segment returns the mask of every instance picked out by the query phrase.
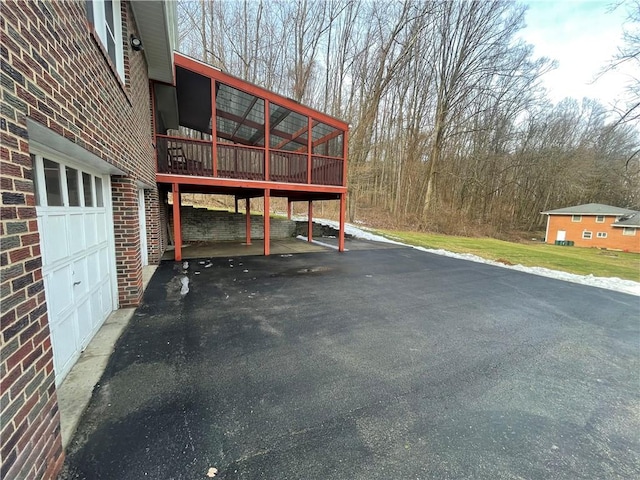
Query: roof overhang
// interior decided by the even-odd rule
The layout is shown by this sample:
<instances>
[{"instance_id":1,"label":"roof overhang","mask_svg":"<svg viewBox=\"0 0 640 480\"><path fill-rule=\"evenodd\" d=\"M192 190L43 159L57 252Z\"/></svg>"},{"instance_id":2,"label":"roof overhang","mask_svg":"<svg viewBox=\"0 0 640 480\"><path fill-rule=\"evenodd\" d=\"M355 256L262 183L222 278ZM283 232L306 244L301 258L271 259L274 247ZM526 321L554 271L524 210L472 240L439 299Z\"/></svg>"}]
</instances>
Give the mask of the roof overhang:
<instances>
[{"instance_id":1,"label":"roof overhang","mask_svg":"<svg viewBox=\"0 0 640 480\"><path fill-rule=\"evenodd\" d=\"M148 67L148 75L150 79L170 84L174 84L173 52L177 36L176 31L176 2L156 0L137 0L131 2L131 7L134 14L138 32L141 38Z\"/></svg>"}]
</instances>

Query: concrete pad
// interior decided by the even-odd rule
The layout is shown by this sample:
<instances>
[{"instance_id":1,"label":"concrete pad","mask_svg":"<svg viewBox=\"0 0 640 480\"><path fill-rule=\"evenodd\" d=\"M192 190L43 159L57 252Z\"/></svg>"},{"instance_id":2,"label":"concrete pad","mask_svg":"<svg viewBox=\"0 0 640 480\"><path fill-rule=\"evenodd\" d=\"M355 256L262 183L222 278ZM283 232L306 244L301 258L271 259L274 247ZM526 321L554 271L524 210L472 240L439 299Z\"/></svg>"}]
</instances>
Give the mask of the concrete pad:
<instances>
[{"instance_id":1,"label":"concrete pad","mask_svg":"<svg viewBox=\"0 0 640 480\"><path fill-rule=\"evenodd\" d=\"M66 449L77 427L79 421L91 398L93 390L105 369L113 350L115 344L128 324L135 311L135 308L124 308L115 311L108 317L57 390L57 395L61 421L61 432L63 448ZM143 268L143 290L147 287L157 267L155 264Z\"/></svg>"},{"instance_id":2,"label":"concrete pad","mask_svg":"<svg viewBox=\"0 0 640 480\"><path fill-rule=\"evenodd\" d=\"M203 243L182 245L182 259L252 256L263 255L264 249L264 244L263 240L254 240L251 245L236 241ZM321 245L304 241L294 238L288 239L271 239L270 254L276 255L302 253L323 252L331 249ZM166 251L162 260L174 260L174 252L172 248Z\"/></svg>"}]
</instances>

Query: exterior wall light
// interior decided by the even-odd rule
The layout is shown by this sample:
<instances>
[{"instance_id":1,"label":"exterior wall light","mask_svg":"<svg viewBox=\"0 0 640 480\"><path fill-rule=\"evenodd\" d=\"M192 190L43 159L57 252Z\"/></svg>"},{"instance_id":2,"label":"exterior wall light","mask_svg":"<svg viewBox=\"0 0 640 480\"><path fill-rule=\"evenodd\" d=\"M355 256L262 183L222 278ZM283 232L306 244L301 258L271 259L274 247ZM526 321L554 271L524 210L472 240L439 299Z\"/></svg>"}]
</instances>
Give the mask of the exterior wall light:
<instances>
[{"instance_id":1,"label":"exterior wall light","mask_svg":"<svg viewBox=\"0 0 640 480\"><path fill-rule=\"evenodd\" d=\"M141 41L138 37L133 34L130 37L130 44L133 50L136 51L140 51L144 49L144 48Z\"/></svg>"}]
</instances>

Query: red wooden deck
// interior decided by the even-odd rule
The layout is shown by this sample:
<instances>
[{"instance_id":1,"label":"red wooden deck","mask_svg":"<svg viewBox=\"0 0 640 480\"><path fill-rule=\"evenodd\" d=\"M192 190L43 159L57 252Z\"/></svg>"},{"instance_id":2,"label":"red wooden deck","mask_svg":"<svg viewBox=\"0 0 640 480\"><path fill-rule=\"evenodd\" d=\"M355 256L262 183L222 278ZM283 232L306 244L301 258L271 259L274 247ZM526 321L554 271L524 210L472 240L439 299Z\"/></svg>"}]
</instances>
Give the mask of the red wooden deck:
<instances>
[{"instance_id":1,"label":"red wooden deck","mask_svg":"<svg viewBox=\"0 0 640 480\"><path fill-rule=\"evenodd\" d=\"M176 261L181 258L180 210L180 192L194 190L206 193L232 192L236 199L263 196L265 212L269 211L269 196L286 196L289 201L307 201L310 219L313 211L312 201L333 198L340 201L340 233L339 250L344 252L344 221L345 217L348 127L346 123L272 92L234 77L186 56L175 54L176 75L175 94L177 101L178 124L165 125L162 109L154 98L154 124L158 183L170 186L174 196L174 230ZM265 218L265 238L268 238L268 214ZM269 255L269 242L265 242L264 254ZM247 230L247 242L251 238Z\"/></svg>"}]
</instances>

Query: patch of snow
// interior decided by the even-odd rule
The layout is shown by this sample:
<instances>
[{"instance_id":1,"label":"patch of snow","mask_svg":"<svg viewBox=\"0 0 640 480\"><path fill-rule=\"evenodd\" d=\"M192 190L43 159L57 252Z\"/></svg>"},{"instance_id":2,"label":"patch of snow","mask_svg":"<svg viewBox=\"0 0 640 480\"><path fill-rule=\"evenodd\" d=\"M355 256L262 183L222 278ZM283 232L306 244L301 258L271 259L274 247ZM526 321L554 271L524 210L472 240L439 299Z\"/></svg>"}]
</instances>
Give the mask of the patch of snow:
<instances>
[{"instance_id":1,"label":"patch of snow","mask_svg":"<svg viewBox=\"0 0 640 480\"><path fill-rule=\"evenodd\" d=\"M580 275L539 267L531 267L520 265L508 265L483 258L473 254L455 253L440 249L430 249L423 247L410 245L378 235L359 227L346 223L344 232L359 239L405 246L429 253L491 265L546 277L620 292L640 296L640 283L630 280L622 279L615 277L597 277L593 275ZM339 229L339 222L327 219L315 218L312 220L317 223ZM304 216L303 220L308 219Z\"/></svg>"},{"instance_id":2,"label":"patch of snow","mask_svg":"<svg viewBox=\"0 0 640 480\"><path fill-rule=\"evenodd\" d=\"M182 296L186 295L189 291L189 278L185 276L180 279L181 285L181 290L180 292Z\"/></svg>"},{"instance_id":3,"label":"patch of snow","mask_svg":"<svg viewBox=\"0 0 640 480\"><path fill-rule=\"evenodd\" d=\"M311 243L319 245L324 247L329 248L336 250L338 250L337 246L332 245L312 239ZM298 235L296 238L300 240L307 241L308 241L308 237L302 235ZM345 251L347 251L346 248Z\"/></svg>"}]
</instances>

